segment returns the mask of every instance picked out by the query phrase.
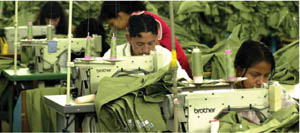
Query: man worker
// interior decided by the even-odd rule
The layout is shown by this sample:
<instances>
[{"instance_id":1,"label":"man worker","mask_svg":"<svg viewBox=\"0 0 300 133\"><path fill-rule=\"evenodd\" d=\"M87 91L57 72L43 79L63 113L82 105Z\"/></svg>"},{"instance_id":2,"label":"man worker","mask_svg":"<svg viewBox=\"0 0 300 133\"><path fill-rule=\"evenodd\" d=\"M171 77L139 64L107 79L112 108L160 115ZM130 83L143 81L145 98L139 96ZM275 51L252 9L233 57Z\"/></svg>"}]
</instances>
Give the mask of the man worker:
<instances>
[{"instance_id":1,"label":"man worker","mask_svg":"<svg viewBox=\"0 0 300 133\"><path fill-rule=\"evenodd\" d=\"M151 51L155 51L162 54L163 60L163 66L169 65L172 56L170 51L158 44L159 42L157 37L158 31L157 26L158 26L156 21L155 20L151 15L142 14L140 15L134 15L130 17L128 26L128 30L129 34L125 34L128 41L128 43L122 44L117 46L117 57L127 56L131 56L144 55L142 54L149 55ZM185 70L183 70L177 60L177 67L178 65L177 74L177 79L179 79L183 78L187 80L191 80ZM109 58L110 56L110 50L109 50L104 54L103 58Z\"/></svg>"}]
</instances>

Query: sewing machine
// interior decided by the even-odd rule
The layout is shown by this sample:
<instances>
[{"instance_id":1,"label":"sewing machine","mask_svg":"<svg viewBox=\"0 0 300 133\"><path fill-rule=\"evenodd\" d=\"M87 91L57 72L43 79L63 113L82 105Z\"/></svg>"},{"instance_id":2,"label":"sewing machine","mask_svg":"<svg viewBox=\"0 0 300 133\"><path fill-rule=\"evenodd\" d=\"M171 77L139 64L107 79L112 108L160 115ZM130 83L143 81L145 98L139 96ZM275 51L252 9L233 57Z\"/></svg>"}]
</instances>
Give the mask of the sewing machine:
<instances>
[{"instance_id":1,"label":"sewing machine","mask_svg":"<svg viewBox=\"0 0 300 133\"><path fill-rule=\"evenodd\" d=\"M258 110L267 116L269 115L268 111L273 112L281 108L281 88L277 86L270 86L266 88L237 89L233 89L233 88L230 84L226 85L214 85L204 84L200 86L183 88L182 87L182 92L179 93L178 102L179 100L178 115L178 121L183 124L179 124L180 131L195 132L208 132L212 131L210 126L212 125L211 121L216 119L222 113L230 111L239 111ZM173 95L167 95L165 100L162 105L164 114L164 118L166 119L167 125L168 130L174 131L174 110Z\"/></svg>"},{"instance_id":2,"label":"sewing machine","mask_svg":"<svg viewBox=\"0 0 300 133\"><path fill-rule=\"evenodd\" d=\"M87 60L83 58L79 58L75 59L73 63L71 63L72 69L72 78L75 80L74 85L78 90L80 96L90 94L96 92L98 88L99 82L104 76L113 77L119 76L125 74L139 74L151 72L156 71L161 68L163 63L161 56L163 55L154 52L149 55L121 57L113 61L99 57L93 58L91 60ZM94 103L77 104L72 99L70 105L66 105L66 95L54 95L52 96L45 96L45 100L46 104L53 108L57 111L56 115L57 121L57 131L61 131L64 129L68 129L68 131L75 132L75 123L66 119L72 119L79 113L83 113L87 114L95 112L95 107Z\"/></svg>"},{"instance_id":3,"label":"sewing machine","mask_svg":"<svg viewBox=\"0 0 300 133\"><path fill-rule=\"evenodd\" d=\"M14 41L15 27L4 27L4 30L8 45L8 53L13 53L14 47ZM32 36L35 37L39 37L46 36L47 34L47 28L50 28L53 34L55 29L54 26L50 26L50 27L46 25L35 25L33 26L32 27ZM20 40L26 38L28 35L28 26L18 26L18 40Z\"/></svg>"},{"instance_id":4,"label":"sewing machine","mask_svg":"<svg viewBox=\"0 0 300 133\"><path fill-rule=\"evenodd\" d=\"M83 58L79 58L75 59L74 63L74 67L72 67L72 74L74 81L75 86L78 90L78 96L79 96L96 93L98 86L99 81L104 77L115 77L119 75L126 74L133 74L140 73L142 72L147 74L147 73L155 71L162 67L162 55L155 52L154 52L150 54L151 55L121 57L116 61L111 61L108 59L98 58L94 58L94 60L88 61Z\"/></svg>"},{"instance_id":5,"label":"sewing machine","mask_svg":"<svg viewBox=\"0 0 300 133\"><path fill-rule=\"evenodd\" d=\"M28 64L30 69L36 72L40 72L49 71L51 72L64 71L60 68L66 67L67 52L68 44L68 39L66 38L55 38L51 40L43 39L31 39L33 40L24 39L20 41L21 53L21 61L22 63L26 63ZM85 38L73 38L72 41L71 47L72 53L76 53L85 52L88 50L92 51L91 52L92 56L99 56L102 49L101 38L102 40L101 36L97 35L93 35L92 39L90 40L91 48L92 49L86 49L87 41L89 41Z\"/></svg>"}]
</instances>

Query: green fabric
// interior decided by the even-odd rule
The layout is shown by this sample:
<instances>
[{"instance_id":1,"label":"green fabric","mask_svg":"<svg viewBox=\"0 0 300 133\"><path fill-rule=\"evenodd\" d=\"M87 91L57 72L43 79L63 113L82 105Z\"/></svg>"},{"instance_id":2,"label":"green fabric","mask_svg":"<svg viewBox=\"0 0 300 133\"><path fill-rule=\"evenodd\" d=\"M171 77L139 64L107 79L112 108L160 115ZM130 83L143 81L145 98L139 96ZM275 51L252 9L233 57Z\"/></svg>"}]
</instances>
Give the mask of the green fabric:
<instances>
[{"instance_id":1,"label":"green fabric","mask_svg":"<svg viewBox=\"0 0 300 133\"><path fill-rule=\"evenodd\" d=\"M298 40L280 49L276 52L275 51L274 56L276 64L275 73L272 79L278 81L282 84L295 84L299 83L299 40Z\"/></svg>"},{"instance_id":2,"label":"green fabric","mask_svg":"<svg viewBox=\"0 0 300 133\"><path fill-rule=\"evenodd\" d=\"M143 98L141 97L136 97L135 100L135 108L136 113L139 118L140 121L144 122L148 121L149 122L148 124L144 126L147 132L148 131L165 131L166 129L166 125L165 121L164 121L162 116L161 111L158 104L156 103L145 102Z\"/></svg>"},{"instance_id":3,"label":"green fabric","mask_svg":"<svg viewBox=\"0 0 300 133\"><path fill-rule=\"evenodd\" d=\"M106 77L102 79L99 83L99 89L98 89L95 102L97 118L100 131L107 132L112 131L116 132L123 131L137 132L156 131L162 131L166 130L166 125L162 117L158 103L163 101L164 94L169 93L167 86L158 82L169 70L169 65L159 70L158 72L143 76L125 76L112 78Z\"/></svg>"},{"instance_id":4,"label":"green fabric","mask_svg":"<svg viewBox=\"0 0 300 133\"><path fill-rule=\"evenodd\" d=\"M225 78L226 76L227 71L226 66L227 68L227 62L225 54L225 50L227 49L227 45L229 45L229 47L232 53L232 61L234 61L235 56L239 48L242 43L240 35L240 31L242 30L242 25L237 25L234 29L232 33L227 40L220 41L219 43L215 44L213 48L210 48L205 45L196 43L194 42L189 42L191 43L185 45L185 49L189 49L190 50L195 47L198 46L202 53L202 61L198 61L202 63L203 63L204 68L203 68L205 72L212 72L211 79L216 79ZM190 64L193 64L192 60L189 60Z\"/></svg>"},{"instance_id":5,"label":"green fabric","mask_svg":"<svg viewBox=\"0 0 300 133\"><path fill-rule=\"evenodd\" d=\"M127 106L126 113L128 122L129 121L131 121L129 125L129 127L130 131L134 132L137 131L141 132L145 132L146 131L142 128L139 128L138 124L135 120L138 120L138 118L135 113L134 105L134 101L135 95L132 93L123 97L120 98L123 99L126 103L126 108ZM138 128L136 128L137 126Z\"/></svg>"},{"instance_id":6,"label":"green fabric","mask_svg":"<svg viewBox=\"0 0 300 133\"><path fill-rule=\"evenodd\" d=\"M97 111L101 109L102 105L103 105L124 95L130 92L132 92L142 88L146 86L156 82L161 79L168 70L170 66L166 66L159 70L158 72L154 73L144 76L127 76L119 77L115 78L105 77L99 82L99 89L98 89L95 102ZM100 116L100 113L96 115Z\"/></svg>"},{"instance_id":7,"label":"green fabric","mask_svg":"<svg viewBox=\"0 0 300 133\"><path fill-rule=\"evenodd\" d=\"M46 105L43 96L48 95L58 95L65 94L65 88L37 88L39 89L26 90L26 108L28 119L28 121L29 127L32 132L51 132L56 131L56 110Z\"/></svg>"},{"instance_id":8,"label":"green fabric","mask_svg":"<svg viewBox=\"0 0 300 133\"><path fill-rule=\"evenodd\" d=\"M196 43L204 43L212 46L226 37L236 25L241 24L245 26L243 31L241 31L241 35L247 39L245 40L260 40L264 37L269 36L275 37L278 36L282 40L298 39L299 35L298 29L299 25L297 21L299 17L298 14L298 3L294 1L274 1L270 2L256 1L247 2L243 1L218 1L214 2L202 1L173 1L174 9L174 14L175 23L181 26L188 34L187 35L196 38ZM169 18L169 3L165 2L151 2L157 9L159 15ZM186 38L176 35L179 41L186 40ZM187 41L183 41L180 45L185 46ZM177 29L175 28L175 33Z\"/></svg>"},{"instance_id":9,"label":"green fabric","mask_svg":"<svg viewBox=\"0 0 300 133\"><path fill-rule=\"evenodd\" d=\"M7 69L12 69L13 67L13 60L12 58L0 57L0 96L2 96L2 94L5 90L5 88L6 88L8 84L8 80L3 76L2 71L2 70Z\"/></svg>"},{"instance_id":10,"label":"green fabric","mask_svg":"<svg viewBox=\"0 0 300 133\"><path fill-rule=\"evenodd\" d=\"M237 112L231 111L230 112L219 119L220 126L219 127L219 132L231 132L242 131L255 127L259 126L257 125L249 122L240 116Z\"/></svg>"},{"instance_id":11,"label":"green fabric","mask_svg":"<svg viewBox=\"0 0 300 133\"><path fill-rule=\"evenodd\" d=\"M252 133L263 132L292 132L299 131L299 109L298 105L294 104L294 105L288 108L283 108L276 112L271 115L273 116L270 117L260 125L256 125L252 123L249 122L240 116L235 112L232 111L225 115L219 119L220 123L219 132L248 132Z\"/></svg>"},{"instance_id":12,"label":"green fabric","mask_svg":"<svg viewBox=\"0 0 300 133\"><path fill-rule=\"evenodd\" d=\"M270 131L280 132L297 131L297 127L299 132L299 109L298 105L294 104L294 105L288 108L283 108L273 114L272 115L272 116L263 123L262 126L255 128L249 130L249 132L272 132ZM294 126L295 124L296 126Z\"/></svg>"}]
</instances>

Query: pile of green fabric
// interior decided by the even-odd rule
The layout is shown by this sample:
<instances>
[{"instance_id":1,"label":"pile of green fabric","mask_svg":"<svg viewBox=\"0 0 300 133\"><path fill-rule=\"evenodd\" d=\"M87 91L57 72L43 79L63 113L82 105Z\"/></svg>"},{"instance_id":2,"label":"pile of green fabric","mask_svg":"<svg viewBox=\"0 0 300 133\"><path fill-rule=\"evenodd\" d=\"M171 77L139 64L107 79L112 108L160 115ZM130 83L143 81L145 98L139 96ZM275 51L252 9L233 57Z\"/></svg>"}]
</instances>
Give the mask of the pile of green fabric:
<instances>
[{"instance_id":1,"label":"pile of green fabric","mask_svg":"<svg viewBox=\"0 0 300 133\"><path fill-rule=\"evenodd\" d=\"M263 132L299 132L299 109L298 105L294 104L294 105L288 108L283 108L276 112L270 117L262 123L259 125L254 124L250 122L238 115L238 113L232 111L225 115L221 118L219 120L220 123L219 132L248 132L252 133Z\"/></svg>"},{"instance_id":2,"label":"pile of green fabric","mask_svg":"<svg viewBox=\"0 0 300 133\"><path fill-rule=\"evenodd\" d=\"M276 64L275 73L271 80L275 80L278 81L282 84L295 84L299 83L299 40L294 42L280 49L274 53L274 56Z\"/></svg>"},{"instance_id":3,"label":"pile of green fabric","mask_svg":"<svg viewBox=\"0 0 300 133\"><path fill-rule=\"evenodd\" d=\"M298 11L299 6L297 2L293 1L254 1L250 2L236 1L178 1L174 2L173 1L175 17L175 22L185 29L189 34L187 35L195 37L197 43L205 43L211 46L227 37L228 34L231 33L234 27L239 24L244 25L244 31L240 34L247 39L256 40L260 40L264 36L270 35L273 37L278 36L282 40L298 39L299 30L298 32L299 25L298 20L299 20ZM154 6L160 15L169 18L169 2L150 2ZM179 40L186 38L179 38ZM181 44L185 46L185 43Z\"/></svg>"},{"instance_id":4,"label":"pile of green fabric","mask_svg":"<svg viewBox=\"0 0 300 133\"><path fill-rule=\"evenodd\" d=\"M61 95L65 94L65 88L36 88L38 89L26 90L26 109L29 127L32 132L55 132L56 130L56 110L46 105L45 102L44 96L47 95Z\"/></svg>"},{"instance_id":5,"label":"pile of green fabric","mask_svg":"<svg viewBox=\"0 0 300 133\"><path fill-rule=\"evenodd\" d=\"M166 131L166 124L162 116L160 108L158 103L163 101L165 97L165 94L170 93L168 89L171 84L167 84L161 80L168 71L169 69L169 65L159 70L158 72L143 76L125 76L113 78L106 77L101 80L99 84L99 88L97 93L95 102L97 118L98 122L98 126L101 132L118 132L122 131L133 132L141 132Z\"/></svg>"}]
</instances>

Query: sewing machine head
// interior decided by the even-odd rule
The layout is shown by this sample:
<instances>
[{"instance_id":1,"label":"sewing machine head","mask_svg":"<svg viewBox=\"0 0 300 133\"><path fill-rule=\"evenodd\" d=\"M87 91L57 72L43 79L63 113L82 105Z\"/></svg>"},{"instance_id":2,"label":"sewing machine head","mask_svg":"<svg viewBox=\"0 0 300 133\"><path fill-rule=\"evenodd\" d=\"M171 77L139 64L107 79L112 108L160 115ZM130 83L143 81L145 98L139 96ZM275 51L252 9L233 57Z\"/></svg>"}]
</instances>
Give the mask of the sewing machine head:
<instances>
[{"instance_id":1,"label":"sewing machine head","mask_svg":"<svg viewBox=\"0 0 300 133\"><path fill-rule=\"evenodd\" d=\"M35 39L29 40L25 39L21 40L20 46L21 48L21 62L23 63L27 63L31 70L31 71L38 72L53 72L62 71L62 67L66 67L67 57L67 51L68 45L69 43L67 38L55 38L51 40L43 39ZM93 35L92 39L90 40L85 39L87 38L72 38L71 45L71 50L73 53L77 53L84 52L89 49L85 49L89 40L92 45L90 50L93 56L99 56L102 49L101 38L101 36L97 35Z\"/></svg>"},{"instance_id":2,"label":"sewing machine head","mask_svg":"<svg viewBox=\"0 0 300 133\"><path fill-rule=\"evenodd\" d=\"M48 36L47 33L48 30L51 30L53 34L55 29L53 26L41 25L33 25L32 28L32 35L33 37L37 37L39 38ZM5 37L7 38L8 48L8 53L13 53L14 47L14 41L15 27L4 27L4 29ZM27 38L28 34L28 26L18 26L18 40L20 40L26 38Z\"/></svg>"},{"instance_id":3,"label":"sewing machine head","mask_svg":"<svg viewBox=\"0 0 300 133\"><path fill-rule=\"evenodd\" d=\"M184 129L188 132L209 132L211 128L211 121L217 119L219 115L225 112L232 111L239 111L258 110L268 116L268 111L274 111L281 107L281 89L275 86L271 86L263 88L237 89L233 89L232 85L221 84L219 85L204 84L196 87L190 87L182 88L182 90L179 94L178 98L175 102L179 103L178 106L178 115L177 117L180 123L183 123L184 126L181 125L180 129L183 130ZM174 108L173 95L167 95L165 100L162 105L163 106L164 118L166 119L167 125L168 130L174 131L173 125L174 115Z\"/></svg>"},{"instance_id":4,"label":"sewing machine head","mask_svg":"<svg viewBox=\"0 0 300 133\"><path fill-rule=\"evenodd\" d=\"M79 58L75 59L74 63L74 67L72 69L72 75L74 80L75 88L77 88L78 92L78 96L79 96L96 93L98 89L98 84L100 80L104 77L114 77L119 76L125 74L139 74L143 73L146 74L157 70L162 67L162 60L161 55L155 52L151 54L150 55L121 57L116 60L118 61L112 61L101 58L95 58L92 60L87 61L83 58Z\"/></svg>"}]
</instances>

